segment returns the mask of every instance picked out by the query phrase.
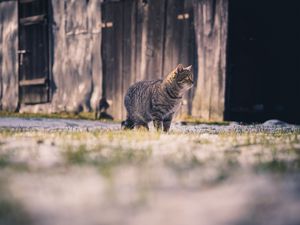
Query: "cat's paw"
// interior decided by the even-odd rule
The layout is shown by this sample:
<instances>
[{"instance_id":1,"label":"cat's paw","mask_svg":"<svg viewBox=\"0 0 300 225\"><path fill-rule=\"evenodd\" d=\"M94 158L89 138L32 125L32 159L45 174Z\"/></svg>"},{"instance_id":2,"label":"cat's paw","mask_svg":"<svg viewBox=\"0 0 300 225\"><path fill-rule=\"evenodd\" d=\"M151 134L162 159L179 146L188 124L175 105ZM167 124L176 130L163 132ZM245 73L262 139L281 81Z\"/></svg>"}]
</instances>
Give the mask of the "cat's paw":
<instances>
[{"instance_id":1,"label":"cat's paw","mask_svg":"<svg viewBox=\"0 0 300 225\"><path fill-rule=\"evenodd\" d=\"M134 123L132 121L126 120L124 121L122 121L121 124L121 129L124 130L130 130L134 128Z\"/></svg>"}]
</instances>

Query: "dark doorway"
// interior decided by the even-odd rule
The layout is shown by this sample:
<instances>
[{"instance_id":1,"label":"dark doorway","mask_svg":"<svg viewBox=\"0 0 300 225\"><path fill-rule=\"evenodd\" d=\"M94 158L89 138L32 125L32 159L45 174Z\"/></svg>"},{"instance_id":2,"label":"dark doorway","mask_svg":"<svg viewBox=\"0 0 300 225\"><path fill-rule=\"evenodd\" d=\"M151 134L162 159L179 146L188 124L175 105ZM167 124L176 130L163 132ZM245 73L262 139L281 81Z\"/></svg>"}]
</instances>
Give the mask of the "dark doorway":
<instances>
[{"instance_id":1,"label":"dark doorway","mask_svg":"<svg viewBox=\"0 0 300 225\"><path fill-rule=\"evenodd\" d=\"M226 106L225 119L248 122L260 122L274 118L294 123L300 123L300 107L299 103L300 89L300 30L299 26L300 16L300 9L298 1L262 0L241 1L239 0L229 0L229 20L228 43L228 63L226 97Z\"/></svg>"},{"instance_id":2,"label":"dark doorway","mask_svg":"<svg viewBox=\"0 0 300 225\"><path fill-rule=\"evenodd\" d=\"M117 1L107 0L102 3L102 46L103 74L103 99L107 100L110 106L108 112L117 118L122 118L122 107L117 107L122 105L123 101L122 90L123 92L124 65L124 25L126 18L128 23L128 18L125 17L124 12L125 1Z\"/></svg>"},{"instance_id":3,"label":"dark doorway","mask_svg":"<svg viewBox=\"0 0 300 225\"><path fill-rule=\"evenodd\" d=\"M43 103L49 101L49 25L48 27L49 19L49 2L46 0L20 0L18 5L19 9L19 87L19 91L20 103L29 104Z\"/></svg>"}]
</instances>

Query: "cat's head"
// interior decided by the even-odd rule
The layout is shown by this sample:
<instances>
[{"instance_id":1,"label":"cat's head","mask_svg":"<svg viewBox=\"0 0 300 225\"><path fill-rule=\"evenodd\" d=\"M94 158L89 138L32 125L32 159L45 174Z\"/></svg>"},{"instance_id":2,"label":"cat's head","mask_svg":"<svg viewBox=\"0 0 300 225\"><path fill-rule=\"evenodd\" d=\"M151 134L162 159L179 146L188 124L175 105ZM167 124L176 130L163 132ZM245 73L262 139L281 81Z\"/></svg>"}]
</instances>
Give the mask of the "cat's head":
<instances>
[{"instance_id":1,"label":"cat's head","mask_svg":"<svg viewBox=\"0 0 300 225\"><path fill-rule=\"evenodd\" d=\"M189 89L193 86L194 81L193 80L192 66L191 65L187 67L184 68L182 64L179 64L174 71L174 75L173 78L176 83L177 83L180 88L188 90Z\"/></svg>"}]
</instances>

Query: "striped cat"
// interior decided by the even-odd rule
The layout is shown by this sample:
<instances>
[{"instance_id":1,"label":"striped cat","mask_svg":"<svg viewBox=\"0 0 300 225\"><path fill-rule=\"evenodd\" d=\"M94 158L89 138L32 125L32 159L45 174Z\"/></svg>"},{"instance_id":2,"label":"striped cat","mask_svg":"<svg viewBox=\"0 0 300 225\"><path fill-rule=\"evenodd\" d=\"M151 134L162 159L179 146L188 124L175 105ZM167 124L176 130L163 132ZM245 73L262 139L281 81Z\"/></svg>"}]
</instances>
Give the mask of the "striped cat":
<instances>
[{"instance_id":1,"label":"striped cat","mask_svg":"<svg viewBox=\"0 0 300 225\"><path fill-rule=\"evenodd\" d=\"M180 63L164 80L142 81L136 83L129 87L124 99L124 103L127 111L127 119L122 122L122 129L145 128L149 131L148 123L152 121L157 131L161 131L163 124L163 131L167 132L170 128L171 122L174 114L180 106L183 94L193 86L193 74L191 70L192 66L184 68Z\"/></svg>"}]
</instances>

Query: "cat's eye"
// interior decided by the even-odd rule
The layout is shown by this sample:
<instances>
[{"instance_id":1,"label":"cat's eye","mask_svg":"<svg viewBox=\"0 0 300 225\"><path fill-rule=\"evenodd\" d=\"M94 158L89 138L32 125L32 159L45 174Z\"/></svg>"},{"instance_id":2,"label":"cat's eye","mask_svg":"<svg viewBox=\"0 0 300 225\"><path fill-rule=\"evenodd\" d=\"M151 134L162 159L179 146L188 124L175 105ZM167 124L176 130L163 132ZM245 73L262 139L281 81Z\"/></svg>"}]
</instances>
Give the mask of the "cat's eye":
<instances>
[{"instance_id":1,"label":"cat's eye","mask_svg":"<svg viewBox=\"0 0 300 225\"><path fill-rule=\"evenodd\" d=\"M181 74L178 76L177 81L179 83L189 83L189 82L193 83L192 75L188 73L185 73Z\"/></svg>"}]
</instances>

